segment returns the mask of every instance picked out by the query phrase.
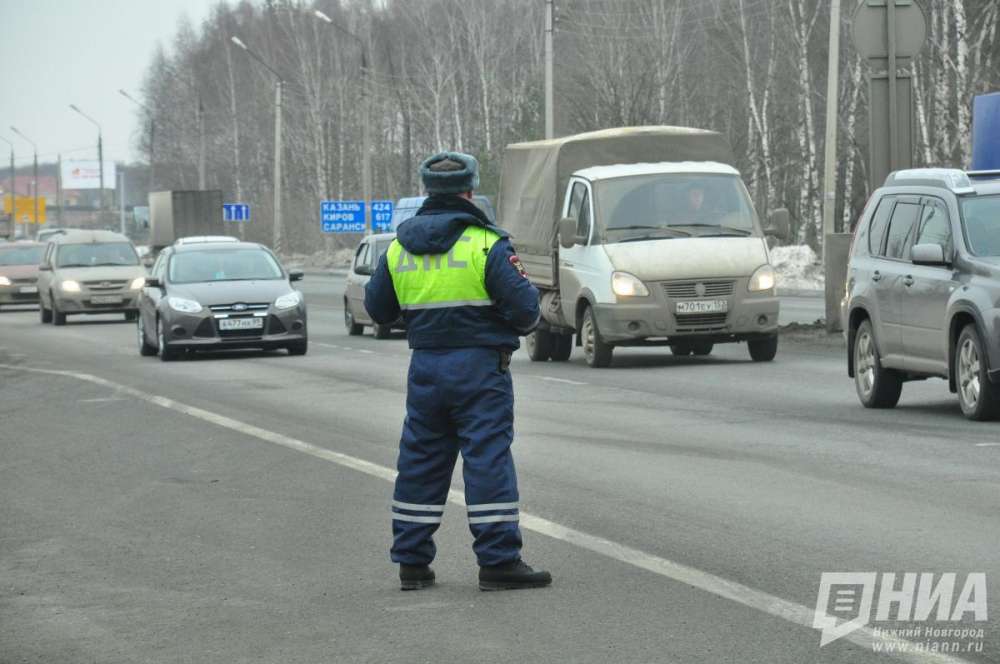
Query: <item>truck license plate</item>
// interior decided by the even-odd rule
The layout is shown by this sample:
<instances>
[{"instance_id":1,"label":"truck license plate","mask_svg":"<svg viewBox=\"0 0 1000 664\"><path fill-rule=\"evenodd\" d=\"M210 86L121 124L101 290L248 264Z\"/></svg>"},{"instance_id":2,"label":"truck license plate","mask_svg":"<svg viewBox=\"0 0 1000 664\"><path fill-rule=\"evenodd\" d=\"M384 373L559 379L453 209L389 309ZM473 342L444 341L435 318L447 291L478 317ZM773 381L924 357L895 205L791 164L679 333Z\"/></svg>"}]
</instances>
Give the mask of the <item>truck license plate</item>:
<instances>
[{"instance_id":1,"label":"truck license plate","mask_svg":"<svg viewBox=\"0 0 1000 664\"><path fill-rule=\"evenodd\" d=\"M118 304L122 302L122 297L118 296L97 295L93 295L90 299L92 304Z\"/></svg>"},{"instance_id":2,"label":"truck license plate","mask_svg":"<svg viewBox=\"0 0 1000 664\"><path fill-rule=\"evenodd\" d=\"M258 329L262 329L264 325L264 319L255 317L253 318L241 318L219 319L219 330L235 330Z\"/></svg>"},{"instance_id":3,"label":"truck license plate","mask_svg":"<svg viewBox=\"0 0 1000 664\"><path fill-rule=\"evenodd\" d=\"M728 300L695 300L693 301L685 301L677 302L675 310L677 314L723 313L728 311Z\"/></svg>"}]
</instances>

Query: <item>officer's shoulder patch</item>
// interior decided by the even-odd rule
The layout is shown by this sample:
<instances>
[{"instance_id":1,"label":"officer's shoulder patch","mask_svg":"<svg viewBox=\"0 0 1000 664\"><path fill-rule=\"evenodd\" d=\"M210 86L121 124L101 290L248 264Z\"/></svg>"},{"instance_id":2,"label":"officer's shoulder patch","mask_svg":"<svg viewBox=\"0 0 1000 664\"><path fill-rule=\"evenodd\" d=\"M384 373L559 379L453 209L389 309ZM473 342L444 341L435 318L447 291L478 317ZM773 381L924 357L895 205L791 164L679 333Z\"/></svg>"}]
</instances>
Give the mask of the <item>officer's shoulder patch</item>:
<instances>
[{"instance_id":1,"label":"officer's shoulder patch","mask_svg":"<svg viewBox=\"0 0 1000 664\"><path fill-rule=\"evenodd\" d=\"M508 258L510 263L518 272L522 277L527 278L528 276L527 272L523 264L517 255L513 255Z\"/></svg>"}]
</instances>

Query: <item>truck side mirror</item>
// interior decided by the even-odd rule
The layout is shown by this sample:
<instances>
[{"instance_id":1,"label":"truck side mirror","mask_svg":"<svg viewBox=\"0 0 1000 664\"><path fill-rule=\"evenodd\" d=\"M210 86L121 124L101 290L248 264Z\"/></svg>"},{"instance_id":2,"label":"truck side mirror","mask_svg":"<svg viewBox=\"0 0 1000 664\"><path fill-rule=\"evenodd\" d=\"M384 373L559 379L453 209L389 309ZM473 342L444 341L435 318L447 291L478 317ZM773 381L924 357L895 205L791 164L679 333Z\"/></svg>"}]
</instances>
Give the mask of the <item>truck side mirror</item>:
<instances>
[{"instance_id":1,"label":"truck side mirror","mask_svg":"<svg viewBox=\"0 0 1000 664\"><path fill-rule=\"evenodd\" d=\"M768 216L768 223L764 231L765 235L770 235L780 240L785 241L789 240L790 230L790 214L787 208L778 208L770 212Z\"/></svg>"},{"instance_id":2,"label":"truck side mirror","mask_svg":"<svg viewBox=\"0 0 1000 664\"><path fill-rule=\"evenodd\" d=\"M576 239L577 220L570 217L563 217L558 224L558 228L560 245L566 249L572 248L576 244L577 238Z\"/></svg>"},{"instance_id":3,"label":"truck side mirror","mask_svg":"<svg viewBox=\"0 0 1000 664\"><path fill-rule=\"evenodd\" d=\"M913 263L917 265L936 266L945 266L949 263L946 259L944 249L941 245L934 243L925 243L912 246L911 259Z\"/></svg>"}]
</instances>

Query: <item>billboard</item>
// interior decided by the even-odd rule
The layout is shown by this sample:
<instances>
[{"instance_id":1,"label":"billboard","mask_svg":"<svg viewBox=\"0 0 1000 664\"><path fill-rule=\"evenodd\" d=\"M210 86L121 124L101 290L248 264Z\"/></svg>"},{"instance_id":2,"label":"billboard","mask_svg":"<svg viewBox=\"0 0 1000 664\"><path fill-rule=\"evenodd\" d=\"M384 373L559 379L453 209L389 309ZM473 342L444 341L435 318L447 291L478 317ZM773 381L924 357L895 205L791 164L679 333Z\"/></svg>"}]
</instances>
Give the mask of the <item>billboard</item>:
<instances>
[{"instance_id":1,"label":"billboard","mask_svg":"<svg viewBox=\"0 0 1000 664\"><path fill-rule=\"evenodd\" d=\"M66 190L100 189L100 175L99 160L63 160L60 173L62 188ZM104 189L116 189L116 164L112 161L105 161L104 166Z\"/></svg>"}]
</instances>

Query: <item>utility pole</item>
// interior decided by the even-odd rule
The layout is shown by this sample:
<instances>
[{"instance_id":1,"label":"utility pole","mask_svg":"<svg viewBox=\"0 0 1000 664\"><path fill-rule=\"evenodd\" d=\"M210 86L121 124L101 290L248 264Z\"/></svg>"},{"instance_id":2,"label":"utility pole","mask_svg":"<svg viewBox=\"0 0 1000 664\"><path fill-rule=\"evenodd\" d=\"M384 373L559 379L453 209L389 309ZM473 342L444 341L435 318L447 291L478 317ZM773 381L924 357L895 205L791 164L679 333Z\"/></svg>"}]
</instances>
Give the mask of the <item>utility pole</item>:
<instances>
[{"instance_id":1,"label":"utility pole","mask_svg":"<svg viewBox=\"0 0 1000 664\"><path fill-rule=\"evenodd\" d=\"M840 0L831 0L830 19L826 113L825 142L823 224L823 239L835 232L834 224L836 200L836 168L838 116L837 112L840 50Z\"/></svg>"},{"instance_id":2,"label":"utility pole","mask_svg":"<svg viewBox=\"0 0 1000 664\"><path fill-rule=\"evenodd\" d=\"M103 147L102 132L101 125L95 120L89 116L74 104L70 104L70 108L96 126L98 130L98 141L97 145L98 149L99 172L99 211L101 223L105 224L105 194Z\"/></svg>"},{"instance_id":3,"label":"utility pole","mask_svg":"<svg viewBox=\"0 0 1000 664\"><path fill-rule=\"evenodd\" d=\"M10 201L9 230L12 239L15 232L15 216L14 212L15 196L15 161L14 146L12 142L4 138L0 137L0 139L7 143L10 147L10 161L9 184L9 190L8 194Z\"/></svg>"},{"instance_id":4,"label":"utility pole","mask_svg":"<svg viewBox=\"0 0 1000 664\"><path fill-rule=\"evenodd\" d=\"M126 193L125 186L125 171L123 167L119 173L119 209L120 231L122 235L126 235L125 204L125 197Z\"/></svg>"},{"instance_id":5,"label":"utility pole","mask_svg":"<svg viewBox=\"0 0 1000 664\"><path fill-rule=\"evenodd\" d=\"M554 15L554 0L546 0L545 23L545 101L545 138L550 139L554 137L554 101L553 62L554 58L553 45Z\"/></svg>"},{"instance_id":6,"label":"utility pole","mask_svg":"<svg viewBox=\"0 0 1000 664\"><path fill-rule=\"evenodd\" d=\"M319 10L315 10L314 15L337 30L352 38L359 44L361 56L361 75L362 79L361 96L362 119L363 123L362 150L362 186L365 205L365 233L369 234L371 230L371 207L372 191L370 114L368 110L368 102L370 95L370 79L368 49L368 45L362 38L333 21L328 15Z\"/></svg>"},{"instance_id":7,"label":"utility pole","mask_svg":"<svg viewBox=\"0 0 1000 664\"><path fill-rule=\"evenodd\" d=\"M273 250L280 254L282 247L282 176L281 172L282 160L282 98L283 80L281 74L253 51L237 36L231 36L230 41L243 50L272 74L276 80L275 103L275 135L274 158L274 187Z\"/></svg>"},{"instance_id":8,"label":"utility pole","mask_svg":"<svg viewBox=\"0 0 1000 664\"><path fill-rule=\"evenodd\" d=\"M57 173L56 178L57 194L58 216L58 223L61 228L64 224L64 195L62 181L62 163L61 154L57 154Z\"/></svg>"},{"instance_id":9,"label":"utility pole","mask_svg":"<svg viewBox=\"0 0 1000 664\"><path fill-rule=\"evenodd\" d=\"M37 228L40 222L39 211L38 182L38 160L37 145L15 127L11 125L10 130L32 145L33 151L33 171L32 180L33 208L34 212L33 220L35 228L35 234L37 234ZM25 228L26 234L28 229Z\"/></svg>"},{"instance_id":10,"label":"utility pole","mask_svg":"<svg viewBox=\"0 0 1000 664\"><path fill-rule=\"evenodd\" d=\"M205 118L203 102L199 91L197 109L199 132L199 159L198 166L199 190L206 190L206 148L205 125ZM281 84L279 79L279 89Z\"/></svg>"}]
</instances>

